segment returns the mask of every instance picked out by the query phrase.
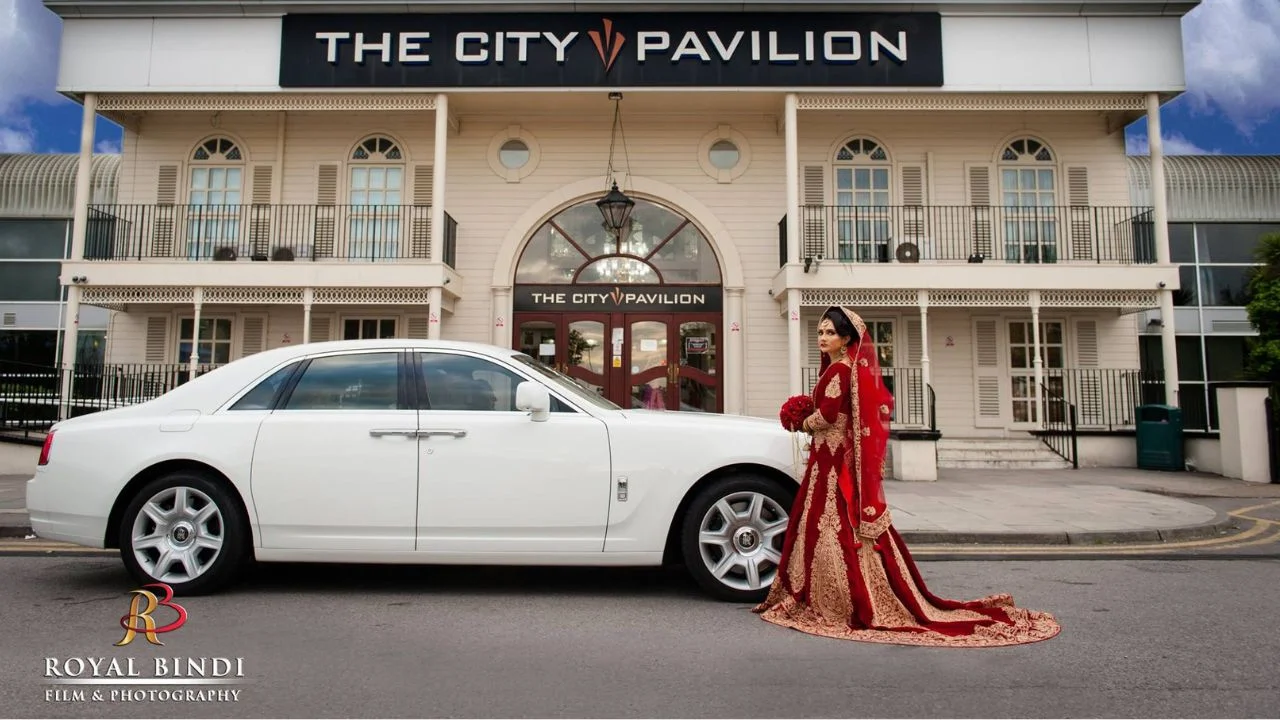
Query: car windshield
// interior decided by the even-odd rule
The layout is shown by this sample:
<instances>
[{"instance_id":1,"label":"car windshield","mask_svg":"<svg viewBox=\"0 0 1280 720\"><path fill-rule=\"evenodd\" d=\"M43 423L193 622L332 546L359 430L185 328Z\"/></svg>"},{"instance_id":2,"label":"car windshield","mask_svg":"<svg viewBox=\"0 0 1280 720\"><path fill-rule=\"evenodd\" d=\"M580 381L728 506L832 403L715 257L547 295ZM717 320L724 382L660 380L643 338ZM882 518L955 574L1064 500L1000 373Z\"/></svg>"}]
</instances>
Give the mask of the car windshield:
<instances>
[{"instance_id":1,"label":"car windshield","mask_svg":"<svg viewBox=\"0 0 1280 720\"><path fill-rule=\"evenodd\" d=\"M527 366L548 380L559 389L574 397L604 409L615 410L623 409L599 394L595 389L571 377L556 370L542 362L522 353L512 356L515 360Z\"/></svg>"}]
</instances>

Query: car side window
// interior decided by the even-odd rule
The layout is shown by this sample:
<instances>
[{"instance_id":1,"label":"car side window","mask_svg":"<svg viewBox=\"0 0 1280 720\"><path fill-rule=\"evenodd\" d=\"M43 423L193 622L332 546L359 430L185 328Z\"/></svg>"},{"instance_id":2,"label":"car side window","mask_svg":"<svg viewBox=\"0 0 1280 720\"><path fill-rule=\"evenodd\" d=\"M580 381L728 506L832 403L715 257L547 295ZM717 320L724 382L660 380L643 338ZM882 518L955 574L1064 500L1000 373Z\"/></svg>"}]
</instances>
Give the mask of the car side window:
<instances>
[{"instance_id":1,"label":"car side window","mask_svg":"<svg viewBox=\"0 0 1280 720\"><path fill-rule=\"evenodd\" d=\"M291 392L283 408L287 410L394 410L398 408L399 352L377 352L325 356L312 359Z\"/></svg>"},{"instance_id":2,"label":"car side window","mask_svg":"<svg viewBox=\"0 0 1280 720\"><path fill-rule=\"evenodd\" d=\"M292 363L277 371L261 382L238 400L231 406L230 410L267 410L271 409L281 388L296 368L298 363Z\"/></svg>"},{"instance_id":3,"label":"car side window","mask_svg":"<svg viewBox=\"0 0 1280 720\"><path fill-rule=\"evenodd\" d=\"M433 410L516 411L516 388L525 378L498 364L482 358L444 353L425 352L420 354L423 376L427 397L424 407ZM552 396L552 411L569 412L573 410Z\"/></svg>"}]
</instances>

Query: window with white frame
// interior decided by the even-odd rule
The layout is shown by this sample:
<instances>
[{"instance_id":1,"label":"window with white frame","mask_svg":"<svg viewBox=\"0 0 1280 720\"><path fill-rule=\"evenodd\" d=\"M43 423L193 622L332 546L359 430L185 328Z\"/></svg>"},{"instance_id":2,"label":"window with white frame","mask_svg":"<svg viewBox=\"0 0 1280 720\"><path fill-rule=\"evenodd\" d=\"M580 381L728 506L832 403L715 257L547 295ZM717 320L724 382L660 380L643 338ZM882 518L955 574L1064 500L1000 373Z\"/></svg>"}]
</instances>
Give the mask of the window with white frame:
<instances>
[{"instance_id":1,"label":"window with white frame","mask_svg":"<svg viewBox=\"0 0 1280 720\"><path fill-rule=\"evenodd\" d=\"M348 192L349 211L347 249L347 258L355 260L378 260L398 257L404 223L402 201L404 189L405 168L403 155L396 142L384 136L371 136L357 145L350 158Z\"/></svg>"},{"instance_id":2,"label":"window with white frame","mask_svg":"<svg viewBox=\"0 0 1280 720\"><path fill-rule=\"evenodd\" d=\"M397 322L395 318L344 318L343 323L343 340L349 340L395 338Z\"/></svg>"},{"instance_id":3,"label":"window with white frame","mask_svg":"<svg viewBox=\"0 0 1280 720\"><path fill-rule=\"evenodd\" d=\"M1040 419L1037 410L1034 364L1035 342L1031 321L1010 321L1009 326L1009 359L1013 421L1019 423L1039 423ZM1043 369L1063 369L1065 365L1065 347L1064 324L1059 321L1041 321L1040 326L1040 353ZM1063 392L1063 376L1059 373L1044 376L1043 383L1053 397L1061 397Z\"/></svg>"},{"instance_id":4,"label":"window with white frame","mask_svg":"<svg viewBox=\"0 0 1280 720\"><path fill-rule=\"evenodd\" d=\"M229 318L201 318L198 341L194 333L194 317L186 317L180 319L179 328L178 353L177 362L185 364L191 358L193 344L197 349L197 363L202 364L223 364L231 362L233 320Z\"/></svg>"},{"instance_id":5,"label":"window with white frame","mask_svg":"<svg viewBox=\"0 0 1280 720\"><path fill-rule=\"evenodd\" d=\"M1005 257L1008 262L1029 263L1052 263L1057 261L1057 241L1058 237L1055 156L1048 146L1033 138L1020 138L1007 145L1001 154L1000 163L1001 193L1004 218Z\"/></svg>"},{"instance_id":6,"label":"window with white frame","mask_svg":"<svg viewBox=\"0 0 1280 720\"><path fill-rule=\"evenodd\" d=\"M196 147L190 158L188 200L185 215L187 254L189 259L206 258L216 255L221 259L233 259L239 255L240 218L244 187L244 160L242 152L233 141L225 137L215 137L205 141Z\"/></svg>"},{"instance_id":7,"label":"window with white frame","mask_svg":"<svg viewBox=\"0 0 1280 720\"><path fill-rule=\"evenodd\" d=\"M844 261L873 262L888 262L891 230L892 164L885 148L873 140L866 138L854 138L843 144L837 151L833 160L835 188L835 216L838 259Z\"/></svg>"}]
</instances>

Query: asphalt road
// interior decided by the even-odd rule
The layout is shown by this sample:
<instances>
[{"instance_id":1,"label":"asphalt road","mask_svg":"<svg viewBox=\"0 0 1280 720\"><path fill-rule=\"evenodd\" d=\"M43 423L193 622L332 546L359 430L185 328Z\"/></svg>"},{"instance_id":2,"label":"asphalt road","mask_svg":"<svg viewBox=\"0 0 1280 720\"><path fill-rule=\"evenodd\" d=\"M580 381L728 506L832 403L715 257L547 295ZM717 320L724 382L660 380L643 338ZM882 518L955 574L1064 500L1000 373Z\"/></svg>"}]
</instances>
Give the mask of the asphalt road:
<instances>
[{"instance_id":1,"label":"asphalt road","mask_svg":"<svg viewBox=\"0 0 1280 720\"><path fill-rule=\"evenodd\" d=\"M160 636L162 649L138 639L127 647L116 647L133 586L114 558L0 557L0 601L5 609L0 671L0 714L12 717L362 717L366 716L583 717L1273 717L1280 706L1280 633L1275 631L1280 564L1276 559L921 562L932 590L950 598L1009 591L1021 605L1054 612L1065 626L1062 635L1041 644L999 649L925 649L820 639L766 624L744 606L705 601L680 575L662 571L282 566L261 570L236 590L218 596L175 599L189 612L186 626ZM238 700L222 702L109 701L120 686L45 685L46 658L134 658L145 675L156 657L243 657L244 680L237 685L194 686L198 691L239 690ZM98 690L108 701L52 702L46 693ZM186 691L170 685L142 690Z\"/></svg>"}]
</instances>

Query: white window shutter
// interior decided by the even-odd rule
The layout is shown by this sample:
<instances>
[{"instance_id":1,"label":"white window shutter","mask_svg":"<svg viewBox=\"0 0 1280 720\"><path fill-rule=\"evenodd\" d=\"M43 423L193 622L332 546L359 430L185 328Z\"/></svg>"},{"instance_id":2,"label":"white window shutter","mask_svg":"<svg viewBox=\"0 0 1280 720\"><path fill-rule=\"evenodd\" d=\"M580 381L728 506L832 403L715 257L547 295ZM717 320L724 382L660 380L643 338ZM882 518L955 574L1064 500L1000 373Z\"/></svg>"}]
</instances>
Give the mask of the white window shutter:
<instances>
[{"instance_id":1,"label":"white window shutter","mask_svg":"<svg viewBox=\"0 0 1280 720\"><path fill-rule=\"evenodd\" d=\"M801 258L818 257L826 257L828 232L825 181L828 170L825 164L802 166L801 189Z\"/></svg>"},{"instance_id":2,"label":"white window shutter","mask_svg":"<svg viewBox=\"0 0 1280 720\"><path fill-rule=\"evenodd\" d=\"M992 207L993 190L998 193L998 188L993 186L998 182L995 165L990 163L965 163L965 172L969 219L968 225L969 241L966 248L970 254L977 254L986 259L993 258L994 211Z\"/></svg>"},{"instance_id":3,"label":"white window shutter","mask_svg":"<svg viewBox=\"0 0 1280 720\"><path fill-rule=\"evenodd\" d=\"M1068 227L1066 229L1068 240L1066 246L1069 250L1071 259L1080 260L1092 260L1099 256L1099 249L1095 247L1096 241L1094 234L1093 212L1090 205L1088 167L1084 165L1066 165L1064 169L1066 177ZM1117 260L1127 256L1126 248L1111 247L1102 249L1101 260ZM1107 218L1108 221L1119 222L1123 218ZM1124 253L1117 257L1117 252Z\"/></svg>"},{"instance_id":4,"label":"white window shutter","mask_svg":"<svg viewBox=\"0 0 1280 720\"><path fill-rule=\"evenodd\" d=\"M410 221L410 253L413 258L425 259L430 257L431 243L431 227L430 223L433 194L433 164L418 164L413 167L412 177L413 187L413 207L409 210L412 214Z\"/></svg>"},{"instance_id":5,"label":"white window shutter","mask_svg":"<svg viewBox=\"0 0 1280 720\"><path fill-rule=\"evenodd\" d=\"M241 317L241 348L240 357L246 357L264 351L267 347L267 334L268 318L266 314L246 314Z\"/></svg>"},{"instance_id":6,"label":"white window shutter","mask_svg":"<svg viewBox=\"0 0 1280 720\"><path fill-rule=\"evenodd\" d=\"M145 362L161 364L166 362L168 355L169 343L168 338L169 316L155 315L146 318ZM183 358L178 361L183 362Z\"/></svg>"},{"instance_id":7,"label":"white window shutter","mask_svg":"<svg viewBox=\"0 0 1280 720\"><path fill-rule=\"evenodd\" d=\"M429 335L429 316L425 315L412 315L407 318L407 339L428 339Z\"/></svg>"},{"instance_id":8,"label":"white window shutter","mask_svg":"<svg viewBox=\"0 0 1280 720\"><path fill-rule=\"evenodd\" d=\"M1000 332L1000 321L995 318L973 318L973 341L975 404L975 427L1003 427L1005 418L1005 378L1002 372Z\"/></svg>"},{"instance_id":9,"label":"white window shutter","mask_svg":"<svg viewBox=\"0 0 1280 720\"><path fill-rule=\"evenodd\" d=\"M315 223L313 252L315 257L330 257L334 256L338 209L338 178L339 168L338 164L323 163L317 166L317 206Z\"/></svg>"},{"instance_id":10,"label":"white window shutter","mask_svg":"<svg viewBox=\"0 0 1280 720\"><path fill-rule=\"evenodd\" d=\"M331 329L333 317L326 315L313 315L310 324L310 342L328 342L331 338Z\"/></svg>"}]
</instances>

